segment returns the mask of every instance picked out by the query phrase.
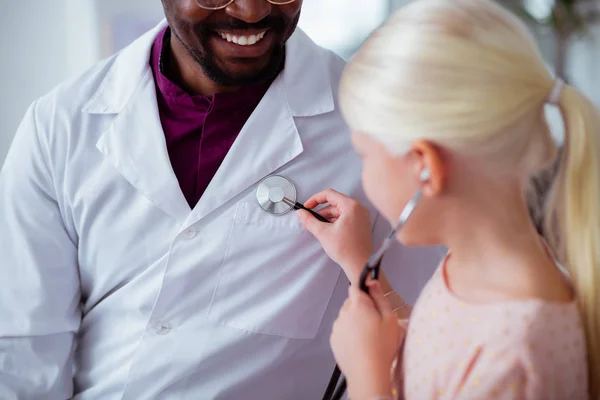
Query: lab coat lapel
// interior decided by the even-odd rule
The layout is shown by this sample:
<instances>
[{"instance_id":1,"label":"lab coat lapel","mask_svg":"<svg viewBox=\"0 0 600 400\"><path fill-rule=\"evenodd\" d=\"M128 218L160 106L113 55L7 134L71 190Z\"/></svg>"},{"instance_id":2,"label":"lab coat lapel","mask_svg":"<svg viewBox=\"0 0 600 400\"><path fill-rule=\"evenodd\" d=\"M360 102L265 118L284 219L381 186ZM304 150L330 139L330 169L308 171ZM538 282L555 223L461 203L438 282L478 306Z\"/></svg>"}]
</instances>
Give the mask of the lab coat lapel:
<instances>
[{"instance_id":1,"label":"lab coat lapel","mask_svg":"<svg viewBox=\"0 0 600 400\"><path fill-rule=\"evenodd\" d=\"M114 121L98 140L97 147L127 181L156 206L182 224L190 213L190 208L184 197L171 165L159 116L154 79L148 62L153 41L165 24L161 23L158 27L141 38L117 57L103 84L83 111L95 114L116 114Z\"/></svg>"},{"instance_id":2,"label":"lab coat lapel","mask_svg":"<svg viewBox=\"0 0 600 400\"><path fill-rule=\"evenodd\" d=\"M112 163L127 181L156 206L182 224L190 213L190 208L184 197L171 165L158 112L154 82L149 72L140 85L139 92L135 93L128 107L118 115L114 122L97 143L97 147Z\"/></svg>"},{"instance_id":3,"label":"lab coat lapel","mask_svg":"<svg viewBox=\"0 0 600 400\"><path fill-rule=\"evenodd\" d=\"M298 29L287 43L287 56L284 70L271 86L243 128L211 182L186 222L185 226L192 225L254 186L265 177L276 172L304 152L301 137L294 119L301 117L306 118L334 111L334 99L326 61L324 59L325 52L311 41L305 33Z\"/></svg>"},{"instance_id":4,"label":"lab coat lapel","mask_svg":"<svg viewBox=\"0 0 600 400\"><path fill-rule=\"evenodd\" d=\"M193 224L259 181L265 176L277 170L301 154L303 150L302 143L293 118L288 107L282 107L286 99L279 82L275 81L272 85L243 128L208 187L187 221L185 226Z\"/></svg>"},{"instance_id":5,"label":"lab coat lapel","mask_svg":"<svg viewBox=\"0 0 600 400\"><path fill-rule=\"evenodd\" d=\"M264 177L277 171L303 153L302 140L295 123L295 118L308 118L334 111L334 101L328 61L329 54L311 41L305 33L298 28L286 45L286 62L284 70L271 86L245 125L201 199L191 213L172 169L158 112L154 82L148 61L153 41L166 24L164 20L154 29L139 39L112 60L113 64L95 94L82 111L94 114L116 114L114 121L97 143L97 147L131 185L155 205L182 224L182 229L195 223L251 188Z\"/></svg>"}]
</instances>

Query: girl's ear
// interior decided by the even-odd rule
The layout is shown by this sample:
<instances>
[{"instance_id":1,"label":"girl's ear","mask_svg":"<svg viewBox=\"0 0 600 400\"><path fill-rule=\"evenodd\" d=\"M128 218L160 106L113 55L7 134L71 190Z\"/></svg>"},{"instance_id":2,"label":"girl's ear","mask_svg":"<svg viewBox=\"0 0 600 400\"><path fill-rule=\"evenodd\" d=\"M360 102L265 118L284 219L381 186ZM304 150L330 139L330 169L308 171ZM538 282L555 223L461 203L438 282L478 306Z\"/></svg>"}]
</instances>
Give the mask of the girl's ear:
<instances>
[{"instance_id":1,"label":"girl's ear","mask_svg":"<svg viewBox=\"0 0 600 400\"><path fill-rule=\"evenodd\" d=\"M413 143L412 147L412 151L418 159L417 172L419 177L422 178L422 172L427 169L428 173L428 179L422 183L423 189L423 195L432 197L437 196L445 189L447 170L447 166L444 161L442 154L439 148L430 142L426 141L418 141Z\"/></svg>"}]
</instances>

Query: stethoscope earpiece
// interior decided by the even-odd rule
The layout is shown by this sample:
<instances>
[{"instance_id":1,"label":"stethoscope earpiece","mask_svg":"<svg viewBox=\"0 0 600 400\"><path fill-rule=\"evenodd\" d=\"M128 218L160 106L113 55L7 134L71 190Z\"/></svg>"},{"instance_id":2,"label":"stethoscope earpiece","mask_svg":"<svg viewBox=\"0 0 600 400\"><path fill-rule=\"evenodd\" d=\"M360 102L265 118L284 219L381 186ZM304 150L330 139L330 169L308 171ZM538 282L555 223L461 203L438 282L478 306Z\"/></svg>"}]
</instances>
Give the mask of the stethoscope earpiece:
<instances>
[{"instance_id":1,"label":"stethoscope earpiece","mask_svg":"<svg viewBox=\"0 0 600 400\"><path fill-rule=\"evenodd\" d=\"M421 171L420 175L420 179L421 183L423 183L427 182L431 178L431 174L429 169L427 168L425 168Z\"/></svg>"}]
</instances>

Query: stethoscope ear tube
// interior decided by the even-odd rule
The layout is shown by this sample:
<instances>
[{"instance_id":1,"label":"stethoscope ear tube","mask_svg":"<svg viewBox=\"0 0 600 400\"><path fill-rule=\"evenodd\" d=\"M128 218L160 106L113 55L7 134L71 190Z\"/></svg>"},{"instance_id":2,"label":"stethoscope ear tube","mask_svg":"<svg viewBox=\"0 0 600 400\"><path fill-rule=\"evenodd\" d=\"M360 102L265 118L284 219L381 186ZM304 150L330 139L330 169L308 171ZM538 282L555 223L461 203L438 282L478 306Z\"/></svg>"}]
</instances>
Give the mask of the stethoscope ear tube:
<instances>
[{"instance_id":1,"label":"stethoscope ear tube","mask_svg":"<svg viewBox=\"0 0 600 400\"><path fill-rule=\"evenodd\" d=\"M341 372L336 363L336 365L323 400L341 400L347 388L347 381L343 376L341 383L333 393L329 392L331 387L335 388L339 379ZM375 280L379 279L380 266L382 257L377 258L375 265L371 266L372 258L363 269L359 280L360 288L364 293L370 293L367 284L369 277Z\"/></svg>"},{"instance_id":2,"label":"stethoscope ear tube","mask_svg":"<svg viewBox=\"0 0 600 400\"><path fill-rule=\"evenodd\" d=\"M403 209L397 224L391 231L380 247L371 257L368 261L361 274L359 282L361 290L368 294L369 290L367 283L369 278L376 280L379 278L380 266L383 255L395 239L396 235L408 220L422 196L422 192L418 191ZM347 383L344 377L335 391L331 393L330 389L333 385L334 389L341 374L339 367L336 365L323 400L341 400L347 388Z\"/></svg>"}]
</instances>

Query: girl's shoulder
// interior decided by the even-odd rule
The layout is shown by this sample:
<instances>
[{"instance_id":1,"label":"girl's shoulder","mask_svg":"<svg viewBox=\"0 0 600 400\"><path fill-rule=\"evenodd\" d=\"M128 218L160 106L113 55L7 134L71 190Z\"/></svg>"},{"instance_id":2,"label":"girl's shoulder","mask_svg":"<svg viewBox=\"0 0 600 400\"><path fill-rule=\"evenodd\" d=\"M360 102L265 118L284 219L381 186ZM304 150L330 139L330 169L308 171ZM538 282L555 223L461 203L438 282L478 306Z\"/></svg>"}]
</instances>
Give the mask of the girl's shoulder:
<instances>
[{"instance_id":1,"label":"girl's shoulder","mask_svg":"<svg viewBox=\"0 0 600 400\"><path fill-rule=\"evenodd\" d=\"M561 332L579 337L583 331L583 325L577 301L572 295L555 297L538 295L532 290L533 295L512 297L508 296L503 300L484 303L467 302L453 293L446 284L441 267L432 277L418 299L411 316L410 327L412 331L430 332L433 328L445 333L446 337L450 334L467 335L473 338L473 342L510 342L514 345L520 342L535 341L537 337L549 336L549 332Z\"/></svg>"}]
</instances>

